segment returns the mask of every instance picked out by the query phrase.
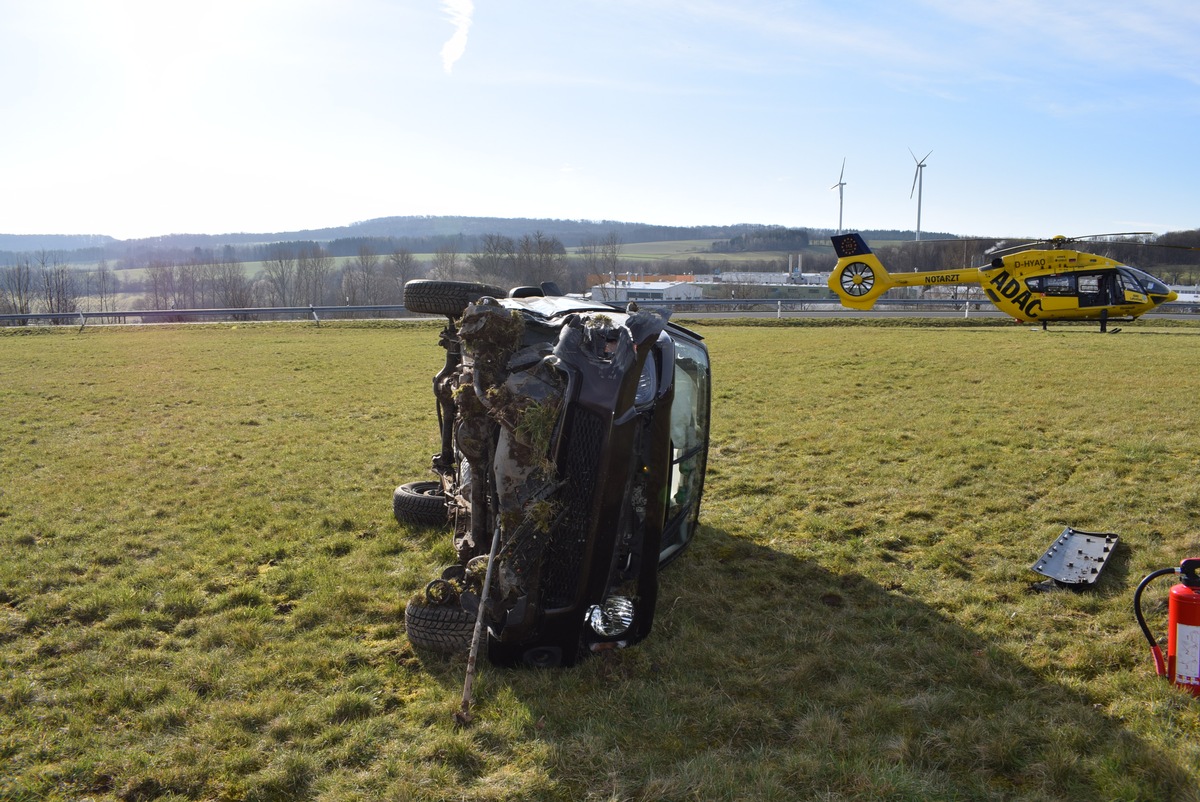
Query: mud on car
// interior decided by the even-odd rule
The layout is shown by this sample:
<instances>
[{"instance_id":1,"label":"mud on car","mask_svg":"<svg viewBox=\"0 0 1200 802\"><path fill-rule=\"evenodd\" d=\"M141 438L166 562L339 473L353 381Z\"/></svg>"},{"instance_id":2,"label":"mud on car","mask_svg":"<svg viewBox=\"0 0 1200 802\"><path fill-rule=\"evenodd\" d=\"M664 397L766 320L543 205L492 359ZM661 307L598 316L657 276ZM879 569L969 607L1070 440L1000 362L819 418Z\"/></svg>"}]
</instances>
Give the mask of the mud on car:
<instances>
[{"instance_id":1,"label":"mud on car","mask_svg":"<svg viewBox=\"0 0 1200 802\"><path fill-rule=\"evenodd\" d=\"M696 528L707 457L710 401L709 356L700 336L668 321L666 313L630 305L623 309L562 293L550 284L504 291L481 283L418 280L405 285L405 306L411 311L445 316L448 321L439 338L447 357L433 381L442 445L431 461L435 480L402 484L393 492L393 514L402 523L450 525L457 560L408 602L405 617L409 640L416 646L444 652L468 648L481 610L489 660L499 665L569 666L588 653L633 644L650 633L658 594L658 571L686 547Z\"/></svg>"}]
</instances>

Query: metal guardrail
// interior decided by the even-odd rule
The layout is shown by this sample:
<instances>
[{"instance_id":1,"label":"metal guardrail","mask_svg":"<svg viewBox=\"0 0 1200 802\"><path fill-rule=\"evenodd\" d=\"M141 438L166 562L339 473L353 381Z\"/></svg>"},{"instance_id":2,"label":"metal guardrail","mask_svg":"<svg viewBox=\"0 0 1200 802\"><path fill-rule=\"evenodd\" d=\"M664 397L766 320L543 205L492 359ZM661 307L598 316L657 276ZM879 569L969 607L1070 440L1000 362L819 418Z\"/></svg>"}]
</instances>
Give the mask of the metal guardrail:
<instances>
[{"instance_id":1,"label":"metal guardrail","mask_svg":"<svg viewBox=\"0 0 1200 802\"><path fill-rule=\"evenodd\" d=\"M370 315L393 318L430 316L411 312L402 305L360 305L347 306L261 307L198 309L87 311L44 313L0 314L0 326L51 325L86 325L90 322L129 324L193 322L201 320L220 321L245 321L310 319L314 321ZM837 300L769 299L722 299L636 300L640 305L648 307L669 307L677 309L726 309L752 307L768 307L774 310L781 302L788 311L818 307L839 308Z\"/></svg>"},{"instance_id":2,"label":"metal guardrail","mask_svg":"<svg viewBox=\"0 0 1200 802\"><path fill-rule=\"evenodd\" d=\"M204 309L86 311L46 313L0 314L0 325L84 325L93 321L125 324L194 322L202 320L254 321L292 319L310 319L316 322L323 320L368 315L387 317L415 317L402 305L322 306L309 306L300 307L259 307Z\"/></svg>"},{"instance_id":3,"label":"metal guardrail","mask_svg":"<svg viewBox=\"0 0 1200 802\"><path fill-rule=\"evenodd\" d=\"M299 307L266 307L154 310L86 311L54 313L0 314L0 326L57 325L78 325L82 328L90 322L128 324L228 321L311 320L318 323L325 320L373 316L383 318L427 318L431 316L411 312L402 305L310 306ZM835 299L730 298L726 299L636 299L637 304L647 307L667 307L678 310L747 311L758 310L784 312L813 311L836 311L845 308ZM1001 314L988 302L980 299L962 300L934 299L881 299L875 304L878 310L957 311L966 314ZM1164 303L1148 314L1200 315L1200 304L1189 302Z\"/></svg>"}]
</instances>

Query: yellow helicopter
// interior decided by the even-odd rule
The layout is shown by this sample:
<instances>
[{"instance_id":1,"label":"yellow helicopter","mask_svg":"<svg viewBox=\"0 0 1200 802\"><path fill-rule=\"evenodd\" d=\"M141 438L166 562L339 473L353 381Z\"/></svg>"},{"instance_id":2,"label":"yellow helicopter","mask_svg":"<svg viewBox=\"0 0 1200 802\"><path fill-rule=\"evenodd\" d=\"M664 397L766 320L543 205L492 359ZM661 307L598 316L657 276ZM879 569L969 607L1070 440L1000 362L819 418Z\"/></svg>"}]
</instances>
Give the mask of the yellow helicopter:
<instances>
[{"instance_id":1,"label":"yellow helicopter","mask_svg":"<svg viewBox=\"0 0 1200 802\"><path fill-rule=\"evenodd\" d=\"M1047 321L1070 320L1099 320L1102 333L1110 320L1132 321L1147 312L1178 297L1163 281L1141 270L1105 257L1065 247L1076 241L1060 236L1047 241L1048 248L1030 248L995 258L987 266L889 274L858 232L831 237L838 260L827 283L845 307L868 311L885 291L895 287L922 287L978 284L996 308L1020 322L1040 322L1045 329Z\"/></svg>"}]
</instances>

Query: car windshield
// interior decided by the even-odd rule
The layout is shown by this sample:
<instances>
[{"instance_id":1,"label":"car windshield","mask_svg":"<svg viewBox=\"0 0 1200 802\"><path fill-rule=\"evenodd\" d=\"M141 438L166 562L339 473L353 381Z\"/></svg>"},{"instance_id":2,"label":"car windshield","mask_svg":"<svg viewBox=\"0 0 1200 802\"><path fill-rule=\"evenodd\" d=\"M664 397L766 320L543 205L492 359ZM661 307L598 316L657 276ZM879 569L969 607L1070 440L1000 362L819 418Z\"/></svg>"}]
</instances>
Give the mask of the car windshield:
<instances>
[{"instance_id":1,"label":"car windshield","mask_svg":"<svg viewBox=\"0 0 1200 802\"><path fill-rule=\"evenodd\" d=\"M672 466L671 473L669 519L686 509L697 496L702 485L709 403L707 395L709 366L707 354L703 348L683 340L677 340L674 377L675 393L671 411Z\"/></svg>"}]
</instances>

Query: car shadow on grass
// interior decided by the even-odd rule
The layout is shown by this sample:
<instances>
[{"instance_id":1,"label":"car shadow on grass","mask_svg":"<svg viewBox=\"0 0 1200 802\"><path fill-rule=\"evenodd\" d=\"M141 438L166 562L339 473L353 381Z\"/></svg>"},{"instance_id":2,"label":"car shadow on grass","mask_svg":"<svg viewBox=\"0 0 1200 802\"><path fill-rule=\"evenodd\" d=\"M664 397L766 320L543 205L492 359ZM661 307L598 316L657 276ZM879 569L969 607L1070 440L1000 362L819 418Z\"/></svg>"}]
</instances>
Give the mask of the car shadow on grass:
<instances>
[{"instance_id":1,"label":"car shadow on grass","mask_svg":"<svg viewBox=\"0 0 1200 802\"><path fill-rule=\"evenodd\" d=\"M600 654L573 669L546 671L489 671L477 710L482 719L501 713L499 699L515 697L525 707L529 726L521 737L549 745L554 792L626 799L808 799L1184 799L1196 794L1194 769L1131 731L1084 691L1033 671L1006 645L990 642L892 584L858 572L836 573L808 561L704 525L691 550L663 573L654 631L647 640L629 649ZM1162 684L1151 689L1157 703L1187 711L1190 700Z\"/></svg>"}]
</instances>

